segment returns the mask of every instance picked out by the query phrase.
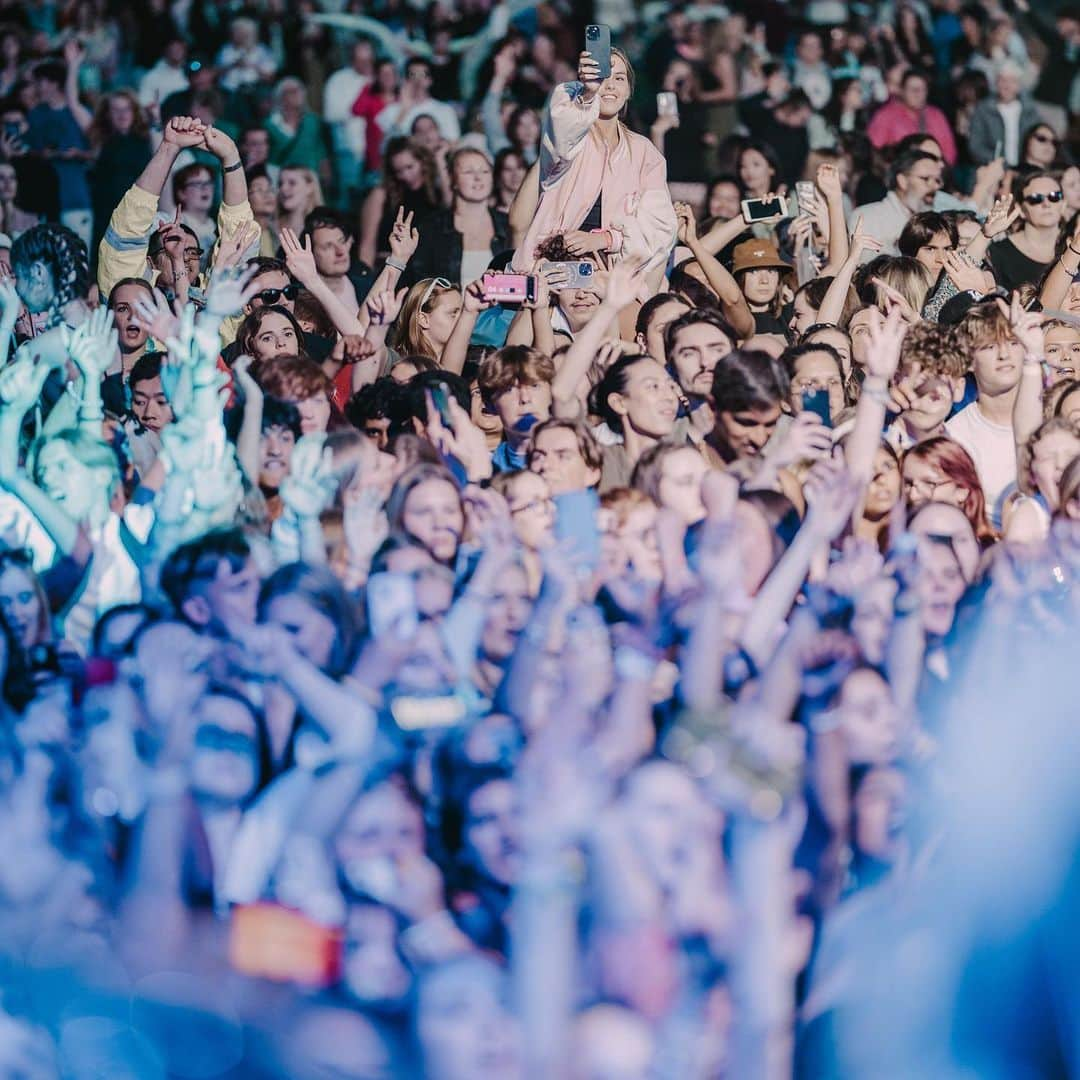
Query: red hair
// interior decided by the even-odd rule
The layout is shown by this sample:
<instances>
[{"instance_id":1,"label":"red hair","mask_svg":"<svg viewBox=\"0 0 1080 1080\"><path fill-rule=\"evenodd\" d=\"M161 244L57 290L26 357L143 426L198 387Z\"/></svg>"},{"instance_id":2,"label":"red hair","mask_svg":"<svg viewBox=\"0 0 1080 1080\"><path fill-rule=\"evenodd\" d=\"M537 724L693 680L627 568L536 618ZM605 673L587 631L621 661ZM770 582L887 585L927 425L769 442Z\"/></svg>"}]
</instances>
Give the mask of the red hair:
<instances>
[{"instance_id":1,"label":"red hair","mask_svg":"<svg viewBox=\"0 0 1080 1080\"><path fill-rule=\"evenodd\" d=\"M985 497L973 460L962 446L947 436L936 436L919 443L907 450L901 464L901 470L909 458L920 461L937 470L956 486L965 489L968 493L961 508L971 525L978 541L984 547L998 539L996 534L987 517Z\"/></svg>"}]
</instances>

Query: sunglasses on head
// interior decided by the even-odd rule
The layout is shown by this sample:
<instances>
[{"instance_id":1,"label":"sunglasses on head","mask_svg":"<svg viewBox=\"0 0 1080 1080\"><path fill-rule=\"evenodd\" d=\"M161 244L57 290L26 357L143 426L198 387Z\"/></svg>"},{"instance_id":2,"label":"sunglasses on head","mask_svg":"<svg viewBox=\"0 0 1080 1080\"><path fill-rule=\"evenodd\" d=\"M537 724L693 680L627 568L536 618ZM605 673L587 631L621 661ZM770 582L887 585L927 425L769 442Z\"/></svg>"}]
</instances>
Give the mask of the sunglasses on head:
<instances>
[{"instance_id":1,"label":"sunglasses on head","mask_svg":"<svg viewBox=\"0 0 1080 1080\"><path fill-rule=\"evenodd\" d=\"M438 288L445 290L452 288L452 283L446 279L441 277L431 279L422 296L419 306L420 310L424 310L427 303L435 289Z\"/></svg>"},{"instance_id":2,"label":"sunglasses on head","mask_svg":"<svg viewBox=\"0 0 1080 1080\"><path fill-rule=\"evenodd\" d=\"M1048 193L1037 193L1024 196L1024 203L1032 206L1041 204L1045 201L1055 204L1061 202L1064 196L1061 190Z\"/></svg>"},{"instance_id":3,"label":"sunglasses on head","mask_svg":"<svg viewBox=\"0 0 1080 1080\"><path fill-rule=\"evenodd\" d=\"M270 288L262 290L256 294L256 297L261 300L263 304L269 306L275 304L283 295L286 300L292 301L296 299L300 291L300 287L293 282L283 288Z\"/></svg>"}]
</instances>

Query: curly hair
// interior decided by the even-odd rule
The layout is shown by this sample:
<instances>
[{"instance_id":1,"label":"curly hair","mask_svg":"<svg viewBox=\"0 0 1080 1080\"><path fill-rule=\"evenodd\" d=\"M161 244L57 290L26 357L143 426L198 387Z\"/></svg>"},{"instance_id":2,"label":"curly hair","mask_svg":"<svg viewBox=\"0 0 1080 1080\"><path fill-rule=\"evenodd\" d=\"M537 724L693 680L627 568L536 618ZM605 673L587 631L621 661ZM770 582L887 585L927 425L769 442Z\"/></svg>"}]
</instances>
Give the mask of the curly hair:
<instances>
[{"instance_id":1,"label":"curly hair","mask_svg":"<svg viewBox=\"0 0 1080 1080\"><path fill-rule=\"evenodd\" d=\"M912 325L905 335L901 349L899 368L901 374L909 374L916 363L923 375L944 377L963 378L968 368L967 359L961 347L956 327L923 321Z\"/></svg>"},{"instance_id":2,"label":"curly hair","mask_svg":"<svg viewBox=\"0 0 1080 1080\"><path fill-rule=\"evenodd\" d=\"M85 243L71 230L62 225L49 223L35 226L25 232L14 241L11 251L12 266L25 266L40 261L50 270L55 288L54 309L58 310L75 300L85 298L90 288L90 275L87 249Z\"/></svg>"},{"instance_id":3,"label":"curly hair","mask_svg":"<svg viewBox=\"0 0 1080 1080\"><path fill-rule=\"evenodd\" d=\"M423 189L428 202L433 206L438 205L438 171L434 156L429 150L412 138L399 136L389 140L385 149L383 157L386 164L384 169L387 207L396 207L404 205L406 194L404 186L397 178L392 167L393 159L400 154L408 152L413 155L420 164L423 176Z\"/></svg>"},{"instance_id":4,"label":"curly hair","mask_svg":"<svg viewBox=\"0 0 1080 1080\"><path fill-rule=\"evenodd\" d=\"M130 89L121 89L102 96L98 103L88 135L92 146L99 147L116 134L112 121L110 107L113 99L120 98L127 100L133 112L133 121L130 134L141 139L149 139L150 129L149 120L136 95Z\"/></svg>"}]
</instances>

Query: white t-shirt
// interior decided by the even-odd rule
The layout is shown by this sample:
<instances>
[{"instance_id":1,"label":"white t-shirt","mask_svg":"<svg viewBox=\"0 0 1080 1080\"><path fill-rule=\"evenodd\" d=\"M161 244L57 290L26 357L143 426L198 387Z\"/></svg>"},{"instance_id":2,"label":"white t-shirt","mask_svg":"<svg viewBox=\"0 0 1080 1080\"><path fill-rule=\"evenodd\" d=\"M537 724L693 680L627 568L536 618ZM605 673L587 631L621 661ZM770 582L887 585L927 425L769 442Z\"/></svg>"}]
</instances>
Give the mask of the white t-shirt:
<instances>
[{"instance_id":1,"label":"white t-shirt","mask_svg":"<svg viewBox=\"0 0 1080 1080\"><path fill-rule=\"evenodd\" d=\"M1020 121L1022 106L1021 100L1017 99L1008 103L998 103L997 109L1002 119L1004 127L1004 145L1003 149L1005 161L1010 164L1018 164L1020 153Z\"/></svg>"},{"instance_id":2,"label":"white t-shirt","mask_svg":"<svg viewBox=\"0 0 1080 1080\"><path fill-rule=\"evenodd\" d=\"M452 143L457 142L461 135L458 114L452 105L430 98L428 100L409 109L394 122L395 115L401 108L396 102L386 106L376 117L376 122L384 134L384 142L397 135L410 135L412 125L419 116L428 115L433 119L443 138Z\"/></svg>"},{"instance_id":3,"label":"white t-shirt","mask_svg":"<svg viewBox=\"0 0 1080 1080\"><path fill-rule=\"evenodd\" d=\"M1004 498L1017 482L1017 467L1015 441L1012 425L997 425L988 421L978 409L977 402L973 402L950 419L945 425L946 433L966 450L973 459L986 499L987 511L995 528L1000 526Z\"/></svg>"},{"instance_id":4,"label":"white t-shirt","mask_svg":"<svg viewBox=\"0 0 1080 1080\"><path fill-rule=\"evenodd\" d=\"M352 114L352 107L357 98L370 81L369 77L358 73L349 65L330 75L323 89L323 118L330 125L335 147L345 148L357 159L363 159L366 145L366 119Z\"/></svg>"}]
</instances>

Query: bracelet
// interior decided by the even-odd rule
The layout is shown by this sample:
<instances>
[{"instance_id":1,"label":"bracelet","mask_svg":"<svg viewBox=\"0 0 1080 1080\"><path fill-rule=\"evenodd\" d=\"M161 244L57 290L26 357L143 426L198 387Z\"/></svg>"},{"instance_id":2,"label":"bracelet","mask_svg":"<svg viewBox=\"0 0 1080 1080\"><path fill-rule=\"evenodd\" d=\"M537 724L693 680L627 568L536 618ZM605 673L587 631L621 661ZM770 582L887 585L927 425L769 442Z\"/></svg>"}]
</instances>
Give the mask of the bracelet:
<instances>
[{"instance_id":1,"label":"bracelet","mask_svg":"<svg viewBox=\"0 0 1080 1080\"><path fill-rule=\"evenodd\" d=\"M1067 241L1067 247L1070 252L1080 257L1080 251L1076 250L1072 245L1070 241Z\"/></svg>"},{"instance_id":2,"label":"bracelet","mask_svg":"<svg viewBox=\"0 0 1080 1080\"><path fill-rule=\"evenodd\" d=\"M242 160L239 159L231 165L223 167L223 173L226 174L239 170L243 167Z\"/></svg>"},{"instance_id":3,"label":"bracelet","mask_svg":"<svg viewBox=\"0 0 1080 1080\"><path fill-rule=\"evenodd\" d=\"M397 260L392 256L387 258L384 265L397 270L403 273L406 269L406 263Z\"/></svg>"},{"instance_id":4,"label":"bracelet","mask_svg":"<svg viewBox=\"0 0 1080 1080\"><path fill-rule=\"evenodd\" d=\"M867 386L864 382L860 395L865 395L871 400L883 405L887 405L891 399L887 389Z\"/></svg>"}]
</instances>

